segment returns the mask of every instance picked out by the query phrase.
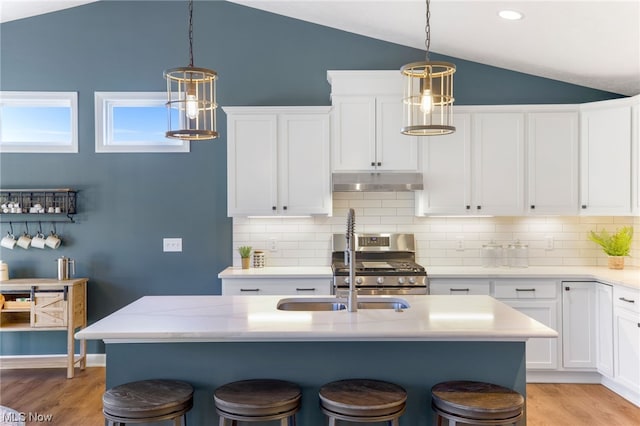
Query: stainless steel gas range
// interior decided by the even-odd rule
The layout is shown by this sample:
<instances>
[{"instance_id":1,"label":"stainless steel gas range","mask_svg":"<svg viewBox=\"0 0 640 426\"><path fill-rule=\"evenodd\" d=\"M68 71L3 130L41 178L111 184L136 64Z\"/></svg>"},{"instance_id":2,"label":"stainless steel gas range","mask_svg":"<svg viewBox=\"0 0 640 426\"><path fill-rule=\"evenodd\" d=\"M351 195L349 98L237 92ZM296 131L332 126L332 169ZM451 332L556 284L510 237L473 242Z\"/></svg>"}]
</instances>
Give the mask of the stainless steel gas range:
<instances>
[{"instance_id":1,"label":"stainless steel gas range","mask_svg":"<svg viewBox=\"0 0 640 426\"><path fill-rule=\"evenodd\" d=\"M358 294L373 295L401 295L428 294L428 280L425 268L415 262L415 239L413 234L393 234L381 233L379 234L355 234L355 284ZM349 290L349 269L345 261L346 234L333 234L332 264L333 278L333 290L334 294Z\"/></svg>"}]
</instances>

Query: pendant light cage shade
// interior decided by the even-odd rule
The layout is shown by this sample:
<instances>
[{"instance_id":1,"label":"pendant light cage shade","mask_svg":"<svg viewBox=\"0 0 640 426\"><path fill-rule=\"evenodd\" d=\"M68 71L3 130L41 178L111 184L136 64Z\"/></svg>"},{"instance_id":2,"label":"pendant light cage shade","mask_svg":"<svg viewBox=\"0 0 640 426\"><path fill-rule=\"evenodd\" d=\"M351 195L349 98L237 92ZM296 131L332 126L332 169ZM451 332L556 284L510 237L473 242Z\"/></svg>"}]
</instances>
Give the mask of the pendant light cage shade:
<instances>
[{"instance_id":1,"label":"pendant light cage shade","mask_svg":"<svg viewBox=\"0 0 640 426\"><path fill-rule=\"evenodd\" d=\"M401 132L406 135L417 136L428 136L443 135L455 132L455 128L453 124L453 105L454 101L453 86L453 76L456 70L455 65L447 62L424 61L407 64L401 68L404 89L403 100L403 125Z\"/></svg>"},{"instance_id":2,"label":"pendant light cage shade","mask_svg":"<svg viewBox=\"0 0 640 426\"><path fill-rule=\"evenodd\" d=\"M164 72L167 85L167 93L168 129L166 137L185 140L204 140L218 138L218 133L216 129L216 111L218 107L216 100L216 88L217 72L208 69L188 66L170 69Z\"/></svg>"}]
</instances>

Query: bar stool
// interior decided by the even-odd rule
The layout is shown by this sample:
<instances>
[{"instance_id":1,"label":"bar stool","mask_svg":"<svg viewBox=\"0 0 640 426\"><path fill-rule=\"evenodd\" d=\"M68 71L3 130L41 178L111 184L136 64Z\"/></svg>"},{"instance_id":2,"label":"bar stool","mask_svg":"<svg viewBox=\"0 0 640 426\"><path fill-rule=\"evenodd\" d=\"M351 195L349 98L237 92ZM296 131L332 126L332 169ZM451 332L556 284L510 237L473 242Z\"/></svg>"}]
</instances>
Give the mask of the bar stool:
<instances>
[{"instance_id":1,"label":"bar stool","mask_svg":"<svg viewBox=\"0 0 640 426\"><path fill-rule=\"evenodd\" d=\"M179 426L182 418L186 426L186 413L193 407L193 389L191 385L182 381L156 379L158 380L146 380L127 383L109 389L103 395L103 413L108 422L108 426L120 426L129 423L137 423L154 422L173 419L175 426Z\"/></svg>"},{"instance_id":2,"label":"bar stool","mask_svg":"<svg viewBox=\"0 0 640 426\"><path fill-rule=\"evenodd\" d=\"M229 419L231 426L237 425L237 421L255 422L260 421L279 420L282 426L295 426L295 413L299 411L301 404L301 390L299 386L291 382L269 379L254 379L228 383L216 389L214 393L214 399L216 410L220 418L219 426L226 426Z\"/></svg>"},{"instance_id":3,"label":"bar stool","mask_svg":"<svg viewBox=\"0 0 640 426\"><path fill-rule=\"evenodd\" d=\"M443 419L447 419L449 424L452 420L455 424L492 425L506 425L515 424L523 415L524 397L519 393L511 389L494 384L471 381L450 381L437 384L431 388L432 407L436 414L436 425L441 426Z\"/></svg>"},{"instance_id":4,"label":"bar stool","mask_svg":"<svg viewBox=\"0 0 640 426\"><path fill-rule=\"evenodd\" d=\"M389 426L397 426L399 417L405 412L407 395L406 391L401 387L395 384L383 381L366 379L347 379L333 382L323 385L319 392L321 410L329 418L329 426L335 426L337 419L353 422L362 423L386 421Z\"/></svg>"}]
</instances>

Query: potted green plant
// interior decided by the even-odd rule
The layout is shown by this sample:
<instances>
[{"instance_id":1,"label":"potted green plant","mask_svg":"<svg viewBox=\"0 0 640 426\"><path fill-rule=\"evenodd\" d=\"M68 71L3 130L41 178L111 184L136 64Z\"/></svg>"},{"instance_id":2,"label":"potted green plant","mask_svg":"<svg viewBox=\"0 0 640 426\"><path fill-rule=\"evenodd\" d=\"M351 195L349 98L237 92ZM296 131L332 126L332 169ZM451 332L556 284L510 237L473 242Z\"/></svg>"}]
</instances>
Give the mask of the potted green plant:
<instances>
[{"instance_id":1,"label":"potted green plant","mask_svg":"<svg viewBox=\"0 0 640 426\"><path fill-rule=\"evenodd\" d=\"M633 234L633 227L626 226L619 229L613 234L611 234L605 230L600 231L600 234L590 230L589 239L601 246L604 252L609 256L608 263L608 267L611 269L624 269L624 257L629 255L631 247L631 243Z\"/></svg>"},{"instance_id":2,"label":"potted green plant","mask_svg":"<svg viewBox=\"0 0 640 426\"><path fill-rule=\"evenodd\" d=\"M241 257L242 267L242 269L248 269L250 266L250 257L252 249L252 247L250 246L240 246L238 249L239 253Z\"/></svg>"}]
</instances>

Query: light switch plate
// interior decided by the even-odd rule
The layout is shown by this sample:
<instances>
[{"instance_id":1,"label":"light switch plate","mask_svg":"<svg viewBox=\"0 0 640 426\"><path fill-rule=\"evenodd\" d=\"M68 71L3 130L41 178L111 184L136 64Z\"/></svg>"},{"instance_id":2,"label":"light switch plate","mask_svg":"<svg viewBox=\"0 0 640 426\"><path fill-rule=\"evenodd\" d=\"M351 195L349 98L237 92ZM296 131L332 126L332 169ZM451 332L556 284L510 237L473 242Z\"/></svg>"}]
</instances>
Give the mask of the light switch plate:
<instances>
[{"instance_id":1,"label":"light switch plate","mask_svg":"<svg viewBox=\"0 0 640 426\"><path fill-rule=\"evenodd\" d=\"M182 238L163 238L163 252L182 252Z\"/></svg>"}]
</instances>

